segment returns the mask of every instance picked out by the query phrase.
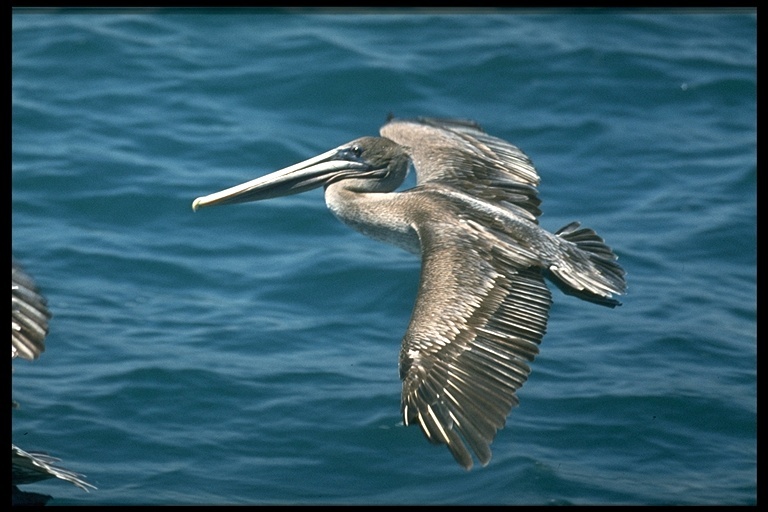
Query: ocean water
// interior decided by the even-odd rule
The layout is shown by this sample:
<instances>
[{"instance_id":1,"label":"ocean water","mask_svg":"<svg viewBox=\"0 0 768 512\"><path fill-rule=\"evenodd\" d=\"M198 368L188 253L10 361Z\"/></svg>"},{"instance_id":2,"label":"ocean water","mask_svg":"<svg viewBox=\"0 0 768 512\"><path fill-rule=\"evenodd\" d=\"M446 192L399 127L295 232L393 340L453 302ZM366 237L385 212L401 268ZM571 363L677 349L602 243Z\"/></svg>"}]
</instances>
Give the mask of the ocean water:
<instances>
[{"instance_id":1,"label":"ocean water","mask_svg":"<svg viewBox=\"0 0 768 512\"><path fill-rule=\"evenodd\" d=\"M757 13L749 10L439 10L14 10L12 16L12 254L38 282L53 312L46 352L36 362L14 360L12 442L59 457L64 467L83 473L99 489L88 494L61 480L31 484L23 489L53 496L50 505L235 504L753 504L757 502L756 347L756 183ZM191 200L302 160L362 135L375 135L388 114L469 118L528 153L541 175L542 225L552 231L575 219L594 229L613 247L628 273L629 292L614 311L554 291L548 331L517 406L492 445L493 459L486 467L463 471L444 447L428 444L418 427L402 426L397 357L418 285L419 258L357 234L328 213L320 190L286 198L192 212Z\"/></svg>"}]
</instances>

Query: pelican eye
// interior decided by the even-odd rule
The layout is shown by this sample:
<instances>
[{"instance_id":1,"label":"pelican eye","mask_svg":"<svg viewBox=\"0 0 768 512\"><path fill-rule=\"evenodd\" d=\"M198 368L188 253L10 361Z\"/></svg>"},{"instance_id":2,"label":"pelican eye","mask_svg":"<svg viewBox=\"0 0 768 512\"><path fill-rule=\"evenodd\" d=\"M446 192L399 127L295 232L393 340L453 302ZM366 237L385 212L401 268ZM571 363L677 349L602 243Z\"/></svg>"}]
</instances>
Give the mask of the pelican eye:
<instances>
[{"instance_id":1,"label":"pelican eye","mask_svg":"<svg viewBox=\"0 0 768 512\"><path fill-rule=\"evenodd\" d=\"M346 159L354 160L359 162L363 160L362 155L364 151L362 146L357 144L343 148L339 152L339 157Z\"/></svg>"}]
</instances>

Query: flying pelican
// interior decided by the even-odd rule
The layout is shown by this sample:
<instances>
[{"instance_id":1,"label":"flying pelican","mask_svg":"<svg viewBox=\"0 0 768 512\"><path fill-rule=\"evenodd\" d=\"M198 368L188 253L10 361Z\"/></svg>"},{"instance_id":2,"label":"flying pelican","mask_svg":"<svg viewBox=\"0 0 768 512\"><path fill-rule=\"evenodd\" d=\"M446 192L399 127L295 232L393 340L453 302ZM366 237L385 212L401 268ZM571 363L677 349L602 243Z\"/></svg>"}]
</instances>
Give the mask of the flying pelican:
<instances>
[{"instance_id":1,"label":"flying pelican","mask_svg":"<svg viewBox=\"0 0 768 512\"><path fill-rule=\"evenodd\" d=\"M553 234L539 227L538 175L531 161L519 148L486 133L473 121L423 118L404 120L390 118L380 130L381 137L362 137L310 159L233 187L194 200L192 210L207 206L240 203L294 194L324 186L326 205L336 217L361 233L421 255L420 287L398 359L402 387L401 410L405 426L417 422L430 442L446 445L457 462L468 471L474 465L470 449L484 467L491 459L490 445L512 408L518 404L517 390L524 384L545 331L552 296L543 279L548 278L566 293L610 308L621 304L612 295L626 292L625 274L613 252L596 233L574 221ZM417 173L416 187L396 193L408 171L410 160Z\"/></svg>"},{"instance_id":2,"label":"flying pelican","mask_svg":"<svg viewBox=\"0 0 768 512\"><path fill-rule=\"evenodd\" d=\"M16 262L12 260L12 360L18 357L29 360L36 360L45 349L44 341L48 332L48 323L51 317L45 297L41 294L33 280ZM18 490L17 485L33 483L55 477L69 482L86 491L97 488L83 479L83 475L57 466L59 459L40 452L26 452L12 443L12 490L13 502L19 504L43 504L51 497ZM18 407L17 402L12 402L13 408Z\"/></svg>"}]
</instances>

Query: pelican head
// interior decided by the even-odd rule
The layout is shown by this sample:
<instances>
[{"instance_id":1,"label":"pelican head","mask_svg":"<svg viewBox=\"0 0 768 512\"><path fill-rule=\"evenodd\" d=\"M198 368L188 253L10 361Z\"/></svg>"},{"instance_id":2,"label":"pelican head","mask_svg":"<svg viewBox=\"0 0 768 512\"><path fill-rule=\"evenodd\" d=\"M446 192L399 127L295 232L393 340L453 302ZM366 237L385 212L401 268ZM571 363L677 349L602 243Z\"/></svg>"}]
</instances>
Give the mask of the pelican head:
<instances>
[{"instance_id":1,"label":"pelican head","mask_svg":"<svg viewBox=\"0 0 768 512\"><path fill-rule=\"evenodd\" d=\"M247 182L194 200L192 207L194 211L201 207L248 202L295 194L344 180L344 188L357 192L390 192L396 189L405 179L408 169L409 158L402 147L387 138L379 137L362 137L312 158Z\"/></svg>"}]
</instances>

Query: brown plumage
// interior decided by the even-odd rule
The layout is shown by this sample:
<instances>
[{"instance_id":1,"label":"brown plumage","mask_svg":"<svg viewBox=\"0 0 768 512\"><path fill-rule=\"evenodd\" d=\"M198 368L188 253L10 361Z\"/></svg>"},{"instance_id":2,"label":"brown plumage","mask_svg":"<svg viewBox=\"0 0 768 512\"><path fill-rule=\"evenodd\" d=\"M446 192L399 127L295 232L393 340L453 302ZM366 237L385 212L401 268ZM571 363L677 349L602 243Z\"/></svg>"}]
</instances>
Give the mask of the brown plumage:
<instances>
[{"instance_id":1,"label":"brown plumage","mask_svg":"<svg viewBox=\"0 0 768 512\"><path fill-rule=\"evenodd\" d=\"M553 234L539 227L538 175L530 159L515 146L485 133L472 121L421 119L391 120L380 129L381 137L362 137L306 161L249 182L194 200L193 209L205 206L245 202L292 194L324 185L327 206L342 221L366 235L421 255L421 277L418 295L400 353L400 376L403 382L402 409L404 424L418 423L430 441L446 445L460 465L469 470L473 464L471 451L484 466L491 460L490 444L518 400L516 392L529 376L530 366L545 332L551 300L545 277L569 294L610 308L620 304L612 296L626 292L625 274L613 252L595 232L572 223ZM411 161L417 173L416 187L398 193Z\"/></svg>"}]
</instances>

